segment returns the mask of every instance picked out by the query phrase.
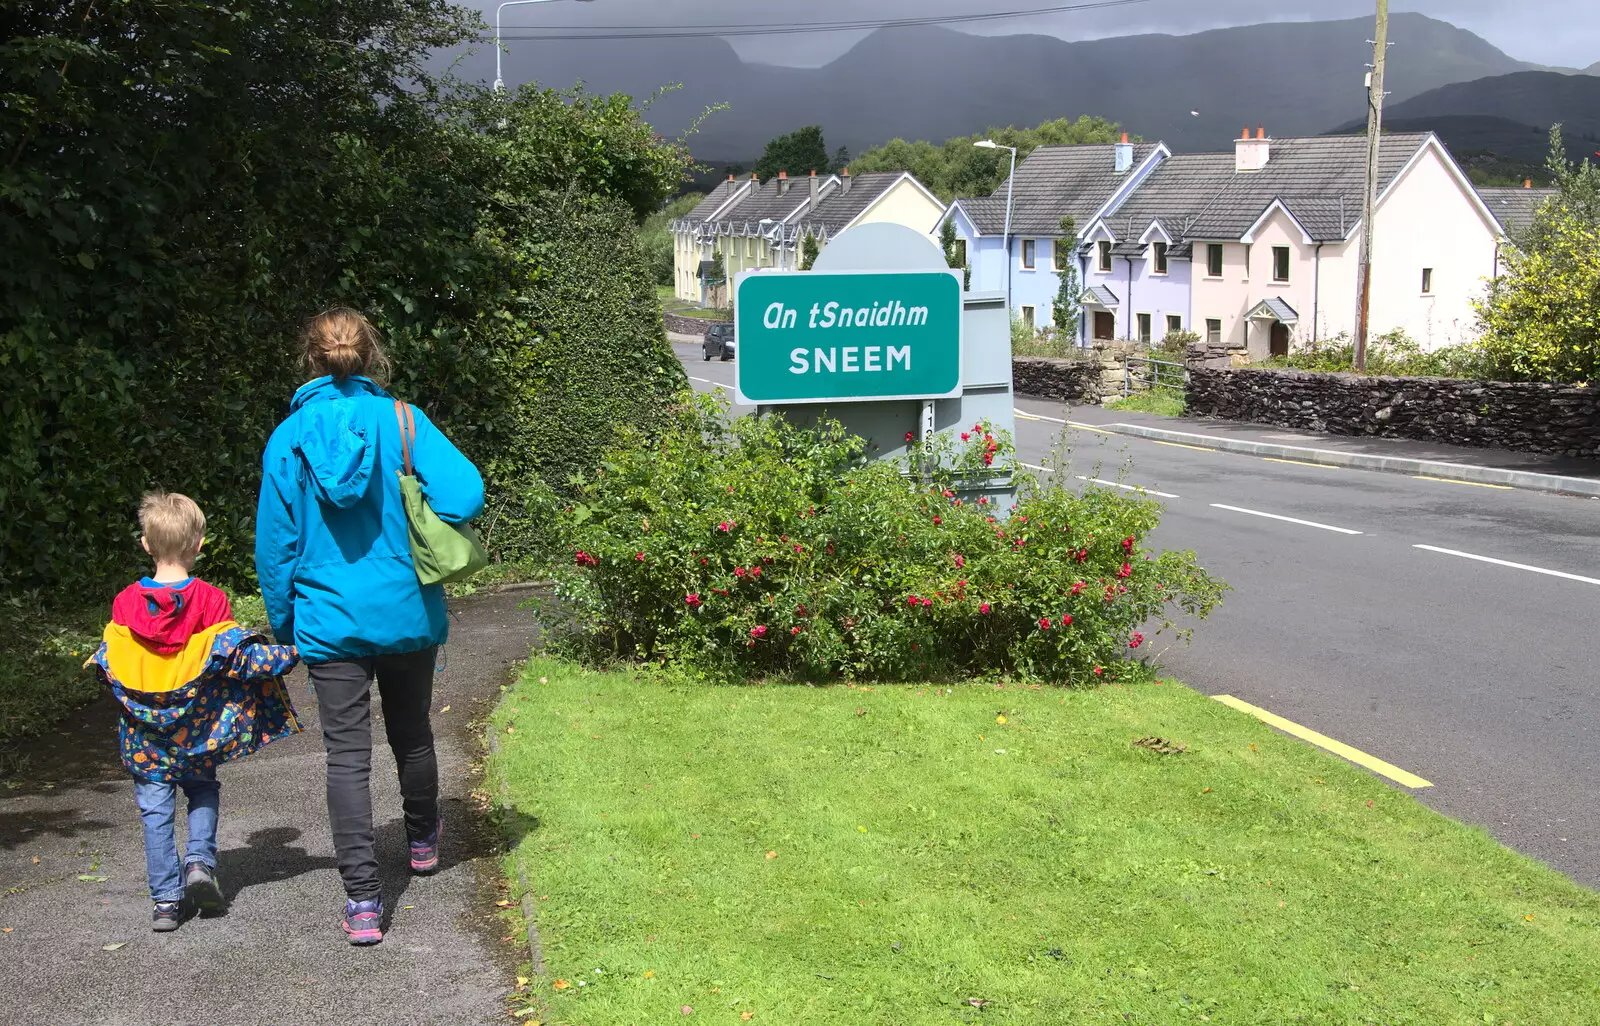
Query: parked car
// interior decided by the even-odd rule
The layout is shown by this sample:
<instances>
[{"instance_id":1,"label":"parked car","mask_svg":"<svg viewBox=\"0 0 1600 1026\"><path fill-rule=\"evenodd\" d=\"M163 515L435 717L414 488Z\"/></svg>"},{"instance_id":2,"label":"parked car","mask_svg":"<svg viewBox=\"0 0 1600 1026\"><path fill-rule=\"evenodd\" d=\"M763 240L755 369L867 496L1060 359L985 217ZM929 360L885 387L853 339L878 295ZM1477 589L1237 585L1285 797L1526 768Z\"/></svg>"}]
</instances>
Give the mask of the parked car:
<instances>
[{"instance_id":1,"label":"parked car","mask_svg":"<svg viewBox=\"0 0 1600 1026\"><path fill-rule=\"evenodd\" d=\"M729 322L711 324L705 332L703 343L703 352L704 360L709 361L715 357L725 361L734 360L736 352L734 323Z\"/></svg>"}]
</instances>

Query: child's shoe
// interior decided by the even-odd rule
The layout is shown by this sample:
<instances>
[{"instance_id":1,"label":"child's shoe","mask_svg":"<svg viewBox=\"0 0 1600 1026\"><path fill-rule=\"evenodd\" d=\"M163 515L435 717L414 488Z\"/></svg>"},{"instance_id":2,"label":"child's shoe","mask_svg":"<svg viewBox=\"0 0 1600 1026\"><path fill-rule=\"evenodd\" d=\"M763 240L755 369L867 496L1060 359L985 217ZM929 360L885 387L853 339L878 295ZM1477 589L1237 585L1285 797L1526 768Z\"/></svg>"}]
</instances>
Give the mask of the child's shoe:
<instances>
[{"instance_id":1,"label":"child's shoe","mask_svg":"<svg viewBox=\"0 0 1600 1026\"><path fill-rule=\"evenodd\" d=\"M414 841L410 843L410 866L412 873L425 874L435 871L439 864L439 847L442 834L442 815L439 815L433 835L421 842Z\"/></svg>"},{"instance_id":2,"label":"child's shoe","mask_svg":"<svg viewBox=\"0 0 1600 1026\"><path fill-rule=\"evenodd\" d=\"M152 931L157 932L171 932L177 930L181 924L183 917L183 905L181 901L154 902L152 917Z\"/></svg>"},{"instance_id":3,"label":"child's shoe","mask_svg":"<svg viewBox=\"0 0 1600 1026\"><path fill-rule=\"evenodd\" d=\"M191 861L185 868L185 893L190 903L202 914L217 913L225 907L225 898L222 892L214 869L199 861Z\"/></svg>"},{"instance_id":4,"label":"child's shoe","mask_svg":"<svg viewBox=\"0 0 1600 1026\"><path fill-rule=\"evenodd\" d=\"M381 929L382 905L380 898L361 902L347 901L342 927L352 945L373 945L382 941L383 937Z\"/></svg>"}]
</instances>

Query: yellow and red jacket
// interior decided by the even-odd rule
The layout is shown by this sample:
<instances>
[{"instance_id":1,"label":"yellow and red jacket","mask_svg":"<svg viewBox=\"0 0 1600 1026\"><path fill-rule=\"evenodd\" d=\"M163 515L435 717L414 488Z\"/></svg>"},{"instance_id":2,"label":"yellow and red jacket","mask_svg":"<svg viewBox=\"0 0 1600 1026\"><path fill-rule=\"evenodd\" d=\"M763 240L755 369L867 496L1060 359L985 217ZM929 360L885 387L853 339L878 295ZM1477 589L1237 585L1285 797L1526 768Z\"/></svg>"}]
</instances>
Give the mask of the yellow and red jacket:
<instances>
[{"instance_id":1,"label":"yellow and red jacket","mask_svg":"<svg viewBox=\"0 0 1600 1026\"><path fill-rule=\"evenodd\" d=\"M114 621L106 626L101 647L84 665L94 667L121 707L119 737L121 758L132 775L150 781L176 781L210 773L220 763L248 755L275 740L297 733L301 728L281 677L299 661L293 647L267 643L267 638L228 620L199 629L173 651L159 651L128 626Z\"/></svg>"}]
</instances>

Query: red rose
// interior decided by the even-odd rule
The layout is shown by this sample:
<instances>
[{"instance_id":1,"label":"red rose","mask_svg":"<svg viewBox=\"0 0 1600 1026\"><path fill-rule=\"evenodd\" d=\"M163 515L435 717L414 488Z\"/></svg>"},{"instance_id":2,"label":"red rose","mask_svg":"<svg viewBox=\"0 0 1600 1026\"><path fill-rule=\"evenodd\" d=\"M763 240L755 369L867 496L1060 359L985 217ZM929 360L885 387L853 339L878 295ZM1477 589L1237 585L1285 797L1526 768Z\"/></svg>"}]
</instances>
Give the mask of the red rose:
<instances>
[{"instance_id":1,"label":"red rose","mask_svg":"<svg viewBox=\"0 0 1600 1026\"><path fill-rule=\"evenodd\" d=\"M1048 630L1052 627L1052 622L1050 618L1046 617L1041 619L1038 621L1039 627L1043 630Z\"/></svg>"},{"instance_id":2,"label":"red rose","mask_svg":"<svg viewBox=\"0 0 1600 1026\"><path fill-rule=\"evenodd\" d=\"M1132 575L1133 569L1131 564L1125 562L1119 570L1118 575L1119 578L1126 578Z\"/></svg>"},{"instance_id":3,"label":"red rose","mask_svg":"<svg viewBox=\"0 0 1600 1026\"><path fill-rule=\"evenodd\" d=\"M1125 552L1130 554L1135 544L1135 539L1131 536L1124 539L1122 543Z\"/></svg>"},{"instance_id":4,"label":"red rose","mask_svg":"<svg viewBox=\"0 0 1600 1026\"><path fill-rule=\"evenodd\" d=\"M702 601L698 593L688 593L685 598L686 605L692 608L700 606Z\"/></svg>"},{"instance_id":5,"label":"red rose","mask_svg":"<svg viewBox=\"0 0 1600 1026\"><path fill-rule=\"evenodd\" d=\"M951 490L946 489L941 492L942 496L946 498L953 498L956 494Z\"/></svg>"},{"instance_id":6,"label":"red rose","mask_svg":"<svg viewBox=\"0 0 1600 1026\"><path fill-rule=\"evenodd\" d=\"M793 547L793 551L798 554L804 551L804 546L796 543Z\"/></svg>"},{"instance_id":7,"label":"red rose","mask_svg":"<svg viewBox=\"0 0 1600 1026\"><path fill-rule=\"evenodd\" d=\"M737 567L734 572L736 577L744 577L748 571L742 567Z\"/></svg>"},{"instance_id":8,"label":"red rose","mask_svg":"<svg viewBox=\"0 0 1600 1026\"><path fill-rule=\"evenodd\" d=\"M1073 621L1073 617L1069 614L1065 614L1060 617L1060 623L1063 628L1071 625Z\"/></svg>"},{"instance_id":9,"label":"red rose","mask_svg":"<svg viewBox=\"0 0 1600 1026\"><path fill-rule=\"evenodd\" d=\"M764 625L760 625L751 628L750 635L753 639L761 639L767 634L768 628Z\"/></svg>"},{"instance_id":10,"label":"red rose","mask_svg":"<svg viewBox=\"0 0 1600 1026\"><path fill-rule=\"evenodd\" d=\"M647 558L643 552L636 553L636 560L643 561Z\"/></svg>"},{"instance_id":11,"label":"red rose","mask_svg":"<svg viewBox=\"0 0 1600 1026\"><path fill-rule=\"evenodd\" d=\"M1145 639L1143 635L1136 632L1130 637L1129 646L1131 649L1135 649L1141 646Z\"/></svg>"},{"instance_id":12,"label":"red rose","mask_svg":"<svg viewBox=\"0 0 1600 1026\"><path fill-rule=\"evenodd\" d=\"M939 516L932 517L932 523L935 525L942 525L942 520Z\"/></svg>"},{"instance_id":13,"label":"red rose","mask_svg":"<svg viewBox=\"0 0 1600 1026\"><path fill-rule=\"evenodd\" d=\"M991 605L987 601L980 604L979 610L980 614L988 615L991 610Z\"/></svg>"},{"instance_id":14,"label":"red rose","mask_svg":"<svg viewBox=\"0 0 1600 1026\"><path fill-rule=\"evenodd\" d=\"M909 595L906 600L908 605L913 608L920 606L920 598L915 595Z\"/></svg>"},{"instance_id":15,"label":"red rose","mask_svg":"<svg viewBox=\"0 0 1600 1026\"><path fill-rule=\"evenodd\" d=\"M727 521L719 523L719 529L723 532L730 532L734 525L733 522Z\"/></svg>"},{"instance_id":16,"label":"red rose","mask_svg":"<svg viewBox=\"0 0 1600 1026\"><path fill-rule=\"evenodd\" d=\"M757 566L753 566L750 571L752 578L758 578L761 576L761 567Z\"/></svg>"},{"instance_id":17,"label":"red rose","mask_svg":"<svg viewBox=\"0 0 1600 1026\"><path fill-rule=\"evenodd\" d=\"M954 556L954 562L957 568L964 568L965 564L965 559L963 555L958 554Z\"/></svg>"},{"instance_id":18,"label":"red rose","mask_svg":"<svg viewBox=\"0 0 1600 1026\"><path fill-rule=\"evenodd\" d=\"M798 635L801 631L801 627L797 625L791 628L791 636Z\"/></svg>"},{"instance_id":19,"label":"red rose","mask_svg":"<svg viewBox=\"0 0 1600 1026\"><path fill-rule=\"evenodd\" d=\"M912 443L915 438L915 433L911 431L907 431L905 434L904 439L907 443Z\"/></svg>"},{"instance_id":20,"label":"red rose","mask_svg":"<svg viewBox=\"0 0 1600 1026\"><path fill-rule=\"evenodd\" d=\"M1085 587L1085 582L1080 581L1074 583L1071 590L1071 594L1075 596L1079 595Z\"/></svg>"},{"instance_id":21,"label":"red rose","mask_svg":"<svg viewBox=\"0 0 1600 1026\"><path fill-rule=\"evenodd\" d=\"M966 442L970 440L970 434L966 432L961 432L960 438L962 442Z\"/></svg>"}]
</instances>

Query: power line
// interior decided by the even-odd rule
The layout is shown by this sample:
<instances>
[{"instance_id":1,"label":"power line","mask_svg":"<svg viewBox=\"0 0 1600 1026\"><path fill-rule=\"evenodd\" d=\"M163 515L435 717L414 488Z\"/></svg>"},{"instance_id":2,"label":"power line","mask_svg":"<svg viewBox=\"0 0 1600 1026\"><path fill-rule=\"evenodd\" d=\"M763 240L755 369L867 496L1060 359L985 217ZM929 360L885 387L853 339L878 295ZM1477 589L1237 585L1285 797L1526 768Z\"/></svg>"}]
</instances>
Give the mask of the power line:
<instances>
[{"instance_id":1,"label":"power line","mask_svg":"<svg viewBox=\"0 0 1600 1026\"><path fill-rule=\"evenodd\" d=\"M820 33L934 25L961 24L1035 17L1053 14L1121 7L1148 2L1150 0L1094 0L1087 2L1041 8L990 13L817 23L789 23L704 25L694 26L613 26L597 31L585 26L552 26L540 29L537 34L516 35L501 31L501 40L536 40L541 41L655 39L665 39Z\"/></svg>"}]
</instances>

